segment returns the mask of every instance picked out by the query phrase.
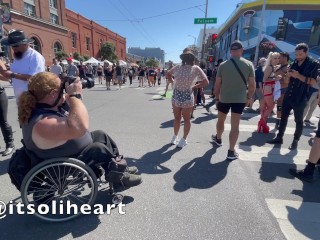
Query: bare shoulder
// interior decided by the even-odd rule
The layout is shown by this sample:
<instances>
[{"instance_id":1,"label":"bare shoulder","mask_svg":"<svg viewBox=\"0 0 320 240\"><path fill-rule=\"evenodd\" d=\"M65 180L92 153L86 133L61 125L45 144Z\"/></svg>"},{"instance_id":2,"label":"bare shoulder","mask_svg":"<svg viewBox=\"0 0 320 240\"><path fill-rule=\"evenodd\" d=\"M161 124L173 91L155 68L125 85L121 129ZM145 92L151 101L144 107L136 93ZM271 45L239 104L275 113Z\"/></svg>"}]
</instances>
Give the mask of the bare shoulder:
<instances>
[{"instance_id":1,"label":"bare shoulder","mask_svg":"<svg viewBox=\"0 0 320 240\"><path fill-rule=\"evenodd\" d=\"M34 127L34 130L39 136L52 139L61 140L68 140L73 138L73 137L69 129L67 122L67 118L53 115L45 117L36 123Z\"/></svg>"}]
</instances>

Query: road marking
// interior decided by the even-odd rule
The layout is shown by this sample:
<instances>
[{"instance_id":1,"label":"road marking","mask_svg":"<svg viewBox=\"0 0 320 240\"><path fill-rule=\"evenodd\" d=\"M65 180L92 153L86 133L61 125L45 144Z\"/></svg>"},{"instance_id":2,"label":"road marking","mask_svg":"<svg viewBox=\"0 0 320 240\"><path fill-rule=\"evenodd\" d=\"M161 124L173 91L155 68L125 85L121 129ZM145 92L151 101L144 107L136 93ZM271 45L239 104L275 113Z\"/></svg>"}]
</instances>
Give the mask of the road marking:
<instances>
[{"instance_id":1,"label":"road marking","mask_svg":"<svg viewBox=\"0 0 320 240\"><path fill-rule=\"evenodd\" d=\"M240 123L240 132L257 132L257 125L252 125L244 124ZM311 136L311 133L314 133L315 128L306 128L306 126L303 130L303 135ZM285 133L286 134L294 134L295 130L295 128L291 127L287 127ZM230 131L231 129L231 124L229 123L225 123L225 131ZM273 122L273 127L270 123L270 130L271 132L274 128L274 124L275 125ZM269 135L265 135L267 139L267 137ZM262 132L261 135L264 135ZM255 123L258 123L258 119L257 122ZM216 122L215 120L214 122Z\"/></svg>"},{"instance_id":2,"label":"road marking","mask_svg":"<svg viewBox=\"0 0 320 240\"><path fill-rule=\"evenodd\" d=\"M274 148L272 145L268 146L257 146L239 145L237 151L239 154L239 159L243 161L260 162L265 162L285 164L305 164L308 158L310 150L302 150L298 149L294 151L289 150L288 147Z\"/></svg>"},{"instance_id":3,"label":"road marking","mask_svg":"<svg viewBox=\"0 0 320 240\"><path fill-rule=\"evenodd\" d=\"M274 199L266 199L267 206L276 219L283 233L288 240L295 240L316 239L320 239L320 217L320 203L308 202L294 201L290 200Z\"/></svg>"}]
</instances>

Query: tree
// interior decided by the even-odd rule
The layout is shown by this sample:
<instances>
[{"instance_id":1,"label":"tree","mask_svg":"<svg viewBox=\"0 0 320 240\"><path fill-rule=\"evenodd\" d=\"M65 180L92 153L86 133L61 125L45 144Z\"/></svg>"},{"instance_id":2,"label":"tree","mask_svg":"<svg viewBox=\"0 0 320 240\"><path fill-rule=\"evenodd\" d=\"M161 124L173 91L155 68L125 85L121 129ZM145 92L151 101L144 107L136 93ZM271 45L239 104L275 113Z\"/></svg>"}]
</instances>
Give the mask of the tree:
<instances>
[{"instance_id":1,"label":"tree","mask_svg":"<svg viewBox=\"0 0 320 240\"><path fill-rule=\"evenodd\" d=\"M118 59L115 53L115 45L113 43L109 42L105 42L101 47L100 51L101 55L104 58L102 59L106 59L112 62L116 62Z\"/></svg>"},{"instance_id":2,"label":"tree","mask_svg":"<svg viewBox=\"0 0 320 240\"><path fill-rule=\"evenodd\" d=\"M60 62L60 60L68 57L68 54L66 53L62 50L60 51L55 52L55 56Z\"/></svg>"},{"instance_id":3,"label":"tree","mask_svg":"<svg viewBox=\"0 0 320 240\"><path fill-rule=\"evenodd\" d=\"M80 60L81 55L77 52L74 52L73 54L73 58L77 60Z\"/></svg>"},{"instance_id":4,"label":"tree","mask_svg":"<svg viewBox=\"0 0 320 240\"><path fill-rule=\"evenodd\" d=\"M159 65L159 61L154 58L149 58L151 59L147 59L145 62L146 65L150 67L158 67Z\"/></svg>"},{"instance_id":5,"label":"tree","mask_svg":"<svg viewBox=\"0 0 320 240\"><path fill-rule=\"evenodd\" d=\"M86 60L90 59L90 57L86 55L81 56L83 57L84 61L88 61Z\"/></svg>"}]
</instances>

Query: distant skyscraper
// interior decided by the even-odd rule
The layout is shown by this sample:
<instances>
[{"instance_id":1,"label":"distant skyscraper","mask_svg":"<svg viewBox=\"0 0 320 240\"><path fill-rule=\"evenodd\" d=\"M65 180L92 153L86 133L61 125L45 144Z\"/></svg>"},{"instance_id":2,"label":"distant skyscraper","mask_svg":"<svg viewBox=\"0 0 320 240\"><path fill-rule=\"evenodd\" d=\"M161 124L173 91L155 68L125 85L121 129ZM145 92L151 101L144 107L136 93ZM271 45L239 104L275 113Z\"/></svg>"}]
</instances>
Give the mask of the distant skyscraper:
<instances>
[{"instance_id":1,"label":"distant skyscraper","mask_svg":"<svg viewBox=\"0 0 320 240\"><path fill-rule=\"evenodd\" d=\"M155 58L159 60L163 63L165 59L164 58L164 50L163 50L159 48L148 48L142 49L139 47L129 47L128 49L128 53L140 56L147 58Z\"/></svg>"}]
</instances>

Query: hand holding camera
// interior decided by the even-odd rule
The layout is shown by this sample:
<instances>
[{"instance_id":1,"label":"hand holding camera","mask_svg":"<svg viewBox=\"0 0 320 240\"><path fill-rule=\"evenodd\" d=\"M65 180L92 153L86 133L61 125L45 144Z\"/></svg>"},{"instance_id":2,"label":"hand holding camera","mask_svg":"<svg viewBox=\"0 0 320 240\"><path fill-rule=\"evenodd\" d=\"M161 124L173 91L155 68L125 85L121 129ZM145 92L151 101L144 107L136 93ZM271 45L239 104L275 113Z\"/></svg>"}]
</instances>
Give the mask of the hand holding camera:
<instances>
[{"instance_id":1,"label":"hand holding camera","mask_svg":"<svg viewBox=\"0 0 320 240\"><path fill-rule=\"evenodd\" d=\"M75 94L82 94L82 84L80 80L80 78L76 78L73 82L69 83L71 82L66 82L65 88L66 92L69 96Z\"/></svg>"}]
</instances>

